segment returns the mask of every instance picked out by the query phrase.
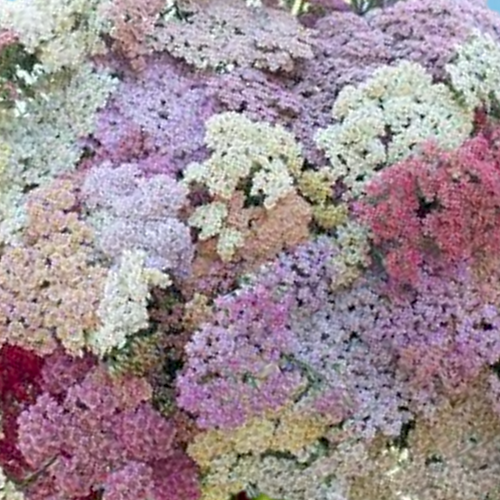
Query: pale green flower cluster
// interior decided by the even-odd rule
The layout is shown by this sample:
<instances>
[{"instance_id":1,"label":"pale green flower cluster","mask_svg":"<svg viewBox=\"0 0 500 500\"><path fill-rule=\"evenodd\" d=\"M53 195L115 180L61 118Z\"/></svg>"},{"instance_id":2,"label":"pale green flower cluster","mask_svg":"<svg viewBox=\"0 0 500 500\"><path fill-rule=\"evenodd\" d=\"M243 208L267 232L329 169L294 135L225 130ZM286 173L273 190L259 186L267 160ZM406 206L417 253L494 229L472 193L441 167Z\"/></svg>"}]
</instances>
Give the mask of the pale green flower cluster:
<instances>
[{"instance_id":1,"label":"pale green flower cluster","mask_svg":"<svg viewBox=\"0 0 500 500\"><path fill-rule=\"evenodd\" d=\"M79 67L88 55L104 53L105 47L100 35L109 29L108 22L101 13L105 0L16 0L14 1L3 1L0 11L0 29L5 29L13 31L18 35L20 41L29 53L36 53L40 61L48 72L53 72L65 67Z\"/></svg>"},{"instance_id":2,"label":"pale green flower cluster","mask_svg":"<svg viewBox=\"0 0 500 500\"><path fill-rule=\"evenodd\" d=\"M0 500L24 500L25 497L23 493L17 490L13 483L6 478L4 471L0 467Z\"/></svg>"},{"instance_id":3,"label":"pale green flower cluster","mask_svg":"<svg viewBox=\"0 0 500 500\"><path fill-rule=\"evenodd\" d=\"M23 192L27 186L40 185L62 173L72 170L80 159L83 150L77 139L93 132L95 116L98 109L104 106L109 96L114 91L117 82L108 73L97 71L91 64L83 64L75 72L54 74L46 86L37 93L36 97L17 103L18 109L23 112L17 117L1 123L0 135L9 149L8 159L2 171L2 188L0 192L0 242L11 242L15 240L17 231L22 227L25 216L23 206L24 199Z\"/></svg>"},{"instance_id":4,"label":"pale green flower cluster","mask_svg":"<svg viewBox=\"0 0 500 500\"><path fill-rule=\"evenodd\" d=\"M280 200L295 191L294 180L302 168L301 150L291 133L280 127L261 122L254 122L243 115L233 112L226 112L214 116L207 120L205 142L213 152L210 158L203 163L191 163L185 170L183 182L187 185L198 183L206 187L213 198L212 202L199 206L188 221L190 225L200 229L200 239L205 240L218 235L218 251L222 258L230 259L235 250L243 245L243 236L236 229L225 226L229 213L228 204L236 192L249 185L248 196L262 198L262 203L266 210L272 210Z\"/></svg>"},{"instance_id":5,"label":"pale green flower cluster","mask_svg":"<svg viewBox=\"0 0 500 500\"><path fill-rule=\"evenodd\" d=\"M408 156L425 140L434 139L442 147L449 149L459 146L471 133L473 126L472 112L460 106L450 89L443 84L434 84L431 77L420 64L404 61L394 67L384 66L376 70L370 79L357 86L346 86L340 93L333 106L333 115L336 123L320 131L316 137L317 145L324 150L329 160L335 178L342 180L350 191L349 196L357 196L363 193L366 182L372 178L375 172Z\"/></svg>"},{"instance_id":6,"label":"pale green flower cluster","mask_svg":"<svg viewBox=\"0 0 500 500\"><path fill-rule=\"evenodd\" d=\"M500 50L497 42L490 35L475 31L466 43L457 48L457 55L454 61L446 66L453 87L460 95L465 105L471 109L484 105L491 110L492 104L500 104Z\"/></svg>"},{"instance_id":7,"label":"pale green flower cluster","mask_svg":"<svg viewBox=\"0 0 500 500\"><path fill-rule=\"evenodd\" d=\"M146 256L145 252L137 250L124 250L119 267L109 272L105 285L102 299L98 309L98 316L101 322L101 327L90 335L88 339L88 348L101 357L107 354L115 348L119 349L124 347L128 338L143 329L148 328L149 320L147 308L151 288L156 286L164 289L172 285L169 276L157 270L146 268L145 263Z\"/></svg>"}]
</instances>

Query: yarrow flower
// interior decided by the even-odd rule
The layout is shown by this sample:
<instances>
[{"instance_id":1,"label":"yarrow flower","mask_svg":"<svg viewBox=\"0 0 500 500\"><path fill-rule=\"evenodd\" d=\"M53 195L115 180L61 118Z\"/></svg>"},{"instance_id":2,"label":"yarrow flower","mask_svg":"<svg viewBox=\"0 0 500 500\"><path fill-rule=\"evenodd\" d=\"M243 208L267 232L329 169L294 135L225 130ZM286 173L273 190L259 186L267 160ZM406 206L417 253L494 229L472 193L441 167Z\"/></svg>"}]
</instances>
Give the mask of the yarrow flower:
<instances>
[{"instance_id":1,"label":"yarrow flower","mask_svg":"<svg viewBox=\"0 0 500 500\"><path fill-rule=\"evenodd\" d=\"M500 240L499 225L500 189L499 158L496 144L499 133L497 128L488 135L481 134L466 142L455 151L447 152L433 144L428 144L419 156L412 157L384 170L368 184L365 198L358 204L358 213L362 222L366 223L371 230L373 245L382 256L387 272L396 283L415 283L418 279L419 269L425 261L433 262L437 265L445 265L467 260L480 267L496 266L495 254Z\"/></svg>"},{"instance_id":2,"label":"yarrow flower","mask_svg":"<svg viewBox=\"0 0 500 500\"><path fill-rule=\"evenodd\" d=\"M187 190L171 177L162 174L149 178L140 178L140 170L136 164L126 164L114 169L108 162L91 170L86 176L82 191L82 197L87 208L92 211L97 232L97 237L102 251L117 262L125 250L145 252L145 266L171 272L178 276L185 276L189 273L193 252L189 230L177 217L179 212L187 202Z\"/></svg>"},{"instance_id":3,"label":"yarrow flower","mask_svg":"<svg viewBox=\"0 0 500 500\"><path fill-rule=\"evenodd\" d=\"M500 147L500 16L487 9L485 0L385 0L380 2L327 0L0 0L0 500L353 500L492 500L498 497L500 406Z\"/></svg>"},{"instance_id":4,"label":"yarrow flower","mask_svg":"<svg viewBox=\"0 0 500 500\"><path fill-rule=\"evenodd\" d=\"M43 468L50 463L50 467L35 481L32 491L36 498L52 498L56 495L70 497L85 497L102 488L106 499L122 498L121 494L143 493L149 495L152 500L165 500L172 492L180 498L196 500L198 495L195 466L174 445L175 428L172 423L161 416L150 404L152 389L145 380L132 377L113 379L102 366L91 369L81 381L67 387L64 396L57 398L47 392L37 398L36 403L24 411L19 418L19 435L18 446L28 463L36 468Z\"/></svg>"},{"instance_id":5,"label":"yarrow flower","mask_svg":"<svg viewBox=\"0 0 500 500\"><path fill-rule=\"evenodd\" d=\"M472 131L472 111L464 110L454 99L452 92L444 84L433 84L431 76L420 65L404 61L394 67L385 66L377 69L371 78L356 87L348 86L343 88L334 104L333 117L339 122L319 132L316 138L318 145L325 150L335 177L346 185L348 197L356 197L363 193L367 182L381 169L407 157L417 149L422 142L433 139L442 147L452 149L460 145Z\"/></svg>"}]
</instances>

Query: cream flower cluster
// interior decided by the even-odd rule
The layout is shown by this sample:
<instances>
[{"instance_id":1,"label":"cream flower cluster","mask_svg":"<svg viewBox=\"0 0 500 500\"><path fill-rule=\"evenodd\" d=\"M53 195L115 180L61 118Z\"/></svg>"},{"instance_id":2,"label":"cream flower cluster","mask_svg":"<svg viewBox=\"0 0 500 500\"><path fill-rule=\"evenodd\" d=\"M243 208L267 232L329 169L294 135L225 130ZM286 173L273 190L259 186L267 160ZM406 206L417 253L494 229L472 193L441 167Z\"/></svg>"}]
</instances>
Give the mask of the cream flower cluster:
<instances>
[{"instance_id":1,"label":"cream flower cluster","mask_svg":"<svg viewBox=\"0 0 500 500\"><path fill-rule=\"evenodd\" d=\"M233 112L217 114L207 121L205 141L208 147L214 151L211 156L205 163L192 163L185 169L183 182L187 185L198 183L206 187L213 199L210 203L204 204L197 208L189 219L189 224L201 230L199 237L202 241L218 235L218 251L222 258L229 260L237 248L243 245L243 237L240 232L226 225L229 213L228 204L237 190L243 190L249 184L248 197L262 198L262 204L266 210L271 210L288 195L295 192L294 181L302 167L301 151L292 134L279 126L273 126L267 123L257 123L240 114Z\"/></svg>"},{"instance_id":2,"label":"cream flower cluster","mask_svg":"<svg viewBox=\"0 0 500 500\"><path fill-rule=\"evenodd\" d=\"M146 254L142 251L136 250L125 250L122 255L121 261L118 268L110 271L105 284L103 296L98 309L98 315L103 325L90 335L88 341L89 348L96 354L102 357L115 348L119 349L124 347L129 337L143 329L147 328L149 320L147 309L147 304L150 297L150 288L156 286L166 289L171 283L170 278L165 274L155 269L145 267Z\"/></svg>"},{"instance_id":3,"label":"cream flower cluster","mask_svg":"<svg viewBox=\"0 0 500 500\"><path fill-rule=\"evenodd\" d=\"M316 136L317 145L325 151L335 177L342 180L354 196L362 194L366 183L372 178L375 172L408 156L424 141L434 138L440 146L451 149L460 145L471 133L473 120L472 111L464 108L457 102L451 90L443 84L434 84L431 77L420 64L404 61L395 67L386 66L377 69L369 80L357 86L346 86L340 93L333 107L333 117L337 122L321 131Z\"/></svg>"}]
</instances>

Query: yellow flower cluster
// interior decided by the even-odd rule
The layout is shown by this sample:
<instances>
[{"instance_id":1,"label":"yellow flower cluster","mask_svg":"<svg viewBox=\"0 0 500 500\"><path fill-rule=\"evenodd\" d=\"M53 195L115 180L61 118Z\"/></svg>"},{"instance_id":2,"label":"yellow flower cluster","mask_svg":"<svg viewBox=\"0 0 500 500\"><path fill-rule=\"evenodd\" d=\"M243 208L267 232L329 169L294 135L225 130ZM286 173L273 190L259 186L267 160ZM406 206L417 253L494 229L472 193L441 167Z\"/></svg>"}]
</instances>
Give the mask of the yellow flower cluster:
<instances>
[{"instance_id":1,"label":"yellow flower cluster","mask_svg":"<svg viewBox=\"0 0 500 500\"><path fill-rule=\"evenodd\" d=\"M188 453L206 473L203 494L204 500L226 497L248 487L238 476L234 474L234 469L237 465L239 456L248 455L250 460L254 457L258 457L269 451L288 453L294 455L299 455L303 449L315 442L327 433L329 424L327 420L318 415L296 406L289 406L277 412L270 413L264 418L258 418L248 421L245 425L233 430L210 430L199 434L188 448Z\"/></svg>"}]
</instances>

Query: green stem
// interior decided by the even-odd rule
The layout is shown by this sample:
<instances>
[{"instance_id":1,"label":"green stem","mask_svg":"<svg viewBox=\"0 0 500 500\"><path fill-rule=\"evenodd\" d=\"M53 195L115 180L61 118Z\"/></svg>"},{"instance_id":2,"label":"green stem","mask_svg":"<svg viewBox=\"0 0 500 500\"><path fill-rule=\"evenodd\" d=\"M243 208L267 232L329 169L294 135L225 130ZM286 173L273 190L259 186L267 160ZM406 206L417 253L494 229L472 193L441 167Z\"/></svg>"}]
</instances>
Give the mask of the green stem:
<instances>
[{"instance_id":1,"label":"green stem","mask_svg":"<svg viewBox=\"0 0 500 500\"><path fill-rule=\"evenodd\" d=\"M20 487L25 487L34 481L43 473L57 460L58 456L56 455L49 460L39 469L34 472L18 483L16 481L16 485Z\"/></svg>"}]
</instances>

